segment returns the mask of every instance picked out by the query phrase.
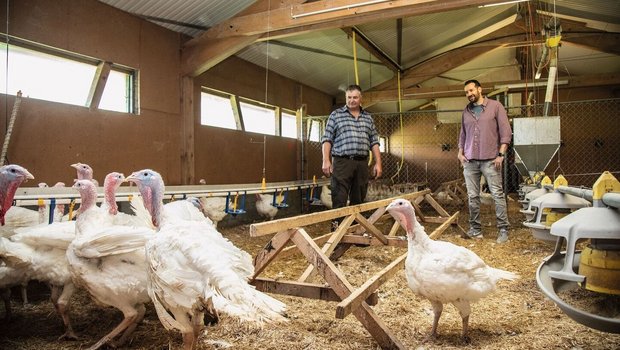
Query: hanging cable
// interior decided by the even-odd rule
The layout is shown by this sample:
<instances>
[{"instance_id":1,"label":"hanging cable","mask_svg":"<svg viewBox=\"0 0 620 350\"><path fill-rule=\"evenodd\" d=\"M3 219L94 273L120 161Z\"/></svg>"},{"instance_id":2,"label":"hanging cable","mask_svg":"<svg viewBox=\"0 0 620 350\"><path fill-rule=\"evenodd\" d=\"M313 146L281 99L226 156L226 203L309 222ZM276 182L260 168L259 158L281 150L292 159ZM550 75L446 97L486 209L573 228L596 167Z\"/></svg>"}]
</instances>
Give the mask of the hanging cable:
<instances>
[{"instance_id":1,"label":"hanging cable","mask_svg":"<svg viewBox=\"0 0 620 350\"><path fill-rule=\"evenodd\" d=\"M398 102L399 117L400 121L401 141L401 158L400 163L395 174L391 178L392 183L394 183L394 178L399 175L403 165L404 161L404 130L402 110L401 84L401 74L399 69L397 75Z\"/></svg>"},{"instance_id":2,"label":"hanging cable","mask_svg":"<svg viewBox=\"0 0 620 350\"><path fill-rule=\"evenodd\" d=\"M359 85L359 81L358 68L357 59L356 40L356 33L354 29L352 32L353 57L354 65L355 81L356 85Z\"/></svg>"}]
</instances>

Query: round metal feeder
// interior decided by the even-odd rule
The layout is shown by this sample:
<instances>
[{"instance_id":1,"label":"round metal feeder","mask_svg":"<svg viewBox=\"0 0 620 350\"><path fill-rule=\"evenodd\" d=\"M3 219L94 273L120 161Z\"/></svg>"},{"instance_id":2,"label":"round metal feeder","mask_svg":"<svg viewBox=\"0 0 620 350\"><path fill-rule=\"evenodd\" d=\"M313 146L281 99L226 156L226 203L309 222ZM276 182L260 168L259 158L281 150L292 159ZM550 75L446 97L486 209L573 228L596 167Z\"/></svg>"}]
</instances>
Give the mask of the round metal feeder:
<instances>
[{"instance_id":1,"label":"round metal feeder","mask_svg":"<svg viewBox=\"0 0 620 350\"><path fill-rule=\"evenodd\" d=\"M532 191L525 195L525 199L520 201L523 206L525 203L525 208L519 211L524 214L526 218L526 221L531 221L535 218L536 211L531 208L531 204L534 200L543 195L550 193L551 190L545 187L539 188Z\"/></svg>"},{"instance_id":2,"label":"round metal feeder","mask_svg":"<svg viewBox=\"0 0 620 350\"><path fill-rule=\"evenodd\" d=\"M589 207L592 205L588 200L571 195L557 192L544 194L532 201L530 206L535 213L535 221L531 222L523 222L523 225L529 228L535 238L551 242L554 242L558 239L550 234L551 226L556 220L569 214L576 209Z\"/></svg>"},{"instance_id":3,"label":"round metal feeder","mask_svg":"<svg viewBox=\"0 0 620 350\"><path fill-rule=\"evenodd\" d=\"M577 322L591 328L610 333L620 333L620 319L614 318L609 318L587 312L576 308L572 306L558 296L557 292L572 290L580 287L576 282L551 278L551 273L560 270L564 269L566 260L563 254L554 254L544 260L538 268L536 274L536 279L539 289L561 309L564 313ZM574 258L567 268L576 269L579 263L581 252L574 252L573 256Z\"/></svg>"},{"instance_id":4,"label":"round metal feeder","mask_svg":"<svg viewBox=\"0 0 620 350\"><path fill-rule=\"evenodd\" d=\"M548 272L553 278L583 283L585 276L575 273L572 263L574 259L576 245L579 240L586 239L609 240L616 240L620 239L620 213L618 209L614 209L603 207L592 207L581 209L559 220L552 225L550 231L551 235L558 237L555 249L554 255L559 255L564 239L566 242L566 261L562 269Z\"/></svg>"}]
</instances>

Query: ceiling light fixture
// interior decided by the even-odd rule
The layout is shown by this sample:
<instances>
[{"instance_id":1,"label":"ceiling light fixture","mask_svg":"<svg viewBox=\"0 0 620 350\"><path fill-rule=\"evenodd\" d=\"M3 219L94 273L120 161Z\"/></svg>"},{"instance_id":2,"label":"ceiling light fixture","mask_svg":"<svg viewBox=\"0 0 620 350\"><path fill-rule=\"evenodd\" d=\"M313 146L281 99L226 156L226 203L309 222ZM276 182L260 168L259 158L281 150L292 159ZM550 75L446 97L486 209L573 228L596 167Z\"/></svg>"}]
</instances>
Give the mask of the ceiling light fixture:
<instances>
[{"instance_id":1,"label":"ceiling light fixture","mask_svg":"<svg viewBox=\"0 0 620 350\"><path fill-rule=\"evenodd\" d=\"M389 1L391 0L372 0L370 1L366 1L361 3L346 5L330 8L298 14L293 14L293 6L291 6L291 17L294 19L319 14L331 12L340 10L349 9L370 5Z\"/></svg>"},{"instance_id":2,"label":"ceiling light fixture","mask_svg":"<svg viewBox=\"0 0 620 350\"><path fill-rule=\"evenodd\" d=\"M513 0L511 1L507 1L496 3L481 5L478 6L478 8L480 8L496 6L504 5L518 3L528 1L530 0Z\"/></svg>"}]
</instances>

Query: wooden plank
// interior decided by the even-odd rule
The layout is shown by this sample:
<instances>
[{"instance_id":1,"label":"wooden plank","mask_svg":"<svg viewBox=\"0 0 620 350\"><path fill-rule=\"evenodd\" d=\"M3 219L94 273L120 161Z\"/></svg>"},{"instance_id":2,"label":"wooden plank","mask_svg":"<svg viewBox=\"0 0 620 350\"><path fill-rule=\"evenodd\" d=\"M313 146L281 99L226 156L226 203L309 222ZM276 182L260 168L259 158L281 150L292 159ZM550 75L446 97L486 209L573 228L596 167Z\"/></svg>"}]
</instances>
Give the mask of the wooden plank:
<instances>
[{"instance_id":1,"label":"wooden plank","mask_svg":"<svg viewBox=\"0 0 620 350\"><path fill-rule=\"evenodd\" d=\"M99 106L105 87L111 68L110 62L103 61L98 64L90 89L86 104L91 111L97 110Z\"/></svg>"},{"instance_id":2,"label":"wooden plank","mask_svg":"<svg viewBox=\"0 0 620 350\"><path fill-rule=\"evenodd\" d=\"M420 206L419 208L419 203L412 202L413 208L414 206L414 211L419 221L425 221L425 216L422 212Z\"/></svg>"},{"instance_id":3,"label":"wooden plank","mask_svg":"<svg viewBox=\"0 0 620 350\"><path fill-rule=\"evenodd\" d=\"M331 236L323 246L321 250L328 256L330 255L343 237L354 220L356 216L351 215L341 222L341 223L335 232ZM310 264L307 268L298 280L298 281L302 282L306 281L314 270L314 266Z\"/></svg>"},{"instance_id":4,"label":"wooden plank","mask_svg":"<svg viewBox=\"0 0 620 350\"><path fill-rule=\"evenodd\" d=\"M182 98L181 112L183 121L182 128L182 140L181 169L182 183L186 185L195 184L195 151L194 147L195 141L195 131L194 90L194 79L189 77L181 77L181 100Z\"/></svg>"},{"instance_id":5,"label":"wooden plank","mask_svg":"<svg viewBox=\"0 0 620 350\"><path fill-rule=\"evenodd\" d=\"M263 249L259 251L254 259L254 264L255 272L253 278L256 278L266 267L278 254L284 247L288 243L295 231L293 230L287 230L289 231L284 231L277 234L267 243Z\"/></svg>"},{"instance_id":6,"label":"wooden plank","mask_svg":"<svg viewBox=\"0 0 620 350\"><path fill-rule=\"evenodd\" d=\"M440 205L435 200L430 194L428 194L423 197L429 202L429 203L441 216L448 217L451 215Z\"/></svg>"},{"instance_id":7,"label":"wooden plank","mask_svg":"<svg viewBox=\"0 0 620 350\"><path fill-rule=\"evenodd\" d=\"M458 219L459 212L458 211L450 217L442 224L433 231L429 236L431 239L435 239L441 235L450 225Z\"/></svg>"},{"instance_id":8,"label":"wooden plank","mask_svg":"<svg viewBox=\"0 0 620 350\"><path fill-rule=\"evenodd\" d=\"M427 215L423 221L421 220L418 221L426 223L443 224L447 219L448 221L449 217L443 217L439 216L435 217L428 217Z\"/></svg>"},{"instance_id":9,"label":"wooden plank","mask_svg":"<svg viewBox=\"0 0 620 350\"><path fill-rule=\"evenodd\" d=\"M269 293L283 295L293 296L326 301L339 302L342 300L331 288L322 284L318 284L303 282L283 280L277 280L266 278L256 278L251 283L258 290ZM377 293L372 293L365 301L370 305L376 305L378 302L378 298Z\"/></svg>"},{"instance_id":10,"label":"wooden plank","mask_svg":"<svg viewBox=\"0 0 620 350\"><path fill-rule=\"evenodd\" d=\"M388 235L390 237L396 236L396 234L398 231L400 227L400 225L398 221L395 221Z\"/></svg>"},{"instance_id":11,"label":"wooden plank","mask_svg":"<svg viewBox=\"0 0 620 350\"><path fill-rule=\"evenodd\" d=\"M373 214L368 218L368 222L373 223L373 224L377 221L382 217L386 210L386 206L380 206L382 207L377 208ZM356 230L354 234L363 234L366 230L363 226L359 225Z\"/></svg>"},{"instance_id":12,"label":"wooden plank","mask_svg":"<svg viewBox=\"0 0 620 350\"><path fill-rule=\"evenodd\" d=\"M387 239L383 233L375 227L372 223L368 222L368 220L359 213L358 212L355 216L356 221L362 226L366 228L373 236L382 242L382 243L387 244Z\"/></svg>"},{"instance_id":13,"label":"wooden plank","mask_svg":"<svg viewBox=\"0 0 620 350\"><path fill-rule=\"evenodd\" d=\"M347 279L329 259L303 229L299 229L291 236L292 241L298 246L308 261L316 267L317 271L327 282L341 299L344 299L350 295L354 289ZM378 317L367 303L362 302L359 308L355 309L353 313L360 322L369 332L377 342L382 349L406 349L405 347Z\"/></svg>"},{"instance_id":14,"label":"wooden plank","mask_svg":"<svg viewBox=\"0 0 620 350\"><path fill-rule=\"evenodd\" d=\"M369 279L346 298L337 305L336 314L336 318L343 319L353 311L357 309L365 299L373 293L382 285L386 282L395 274L403 269L406 258L408 254L407 252L399 257L383 269Z\"/></svg>"},{"instance_id":15,"label":"wooden plank","mask_svg":"<svg viewBox=\"0 0 620 350\"><path fill-rule=\"evenodd\" d=\"M361 246L359 245L370 246L386 246L402 247L406 248L407 246L406 236L387 237L387 243L384 243L375 238L370 236L344 235L341 241L341 245L347 244L352 245L350 244ZM329 257L333 260L335 258Z\"/></svg>"},{"instance_id":16,"label":"wooden plank","mask_svg":"<svg viewBox=\"0 0 620 350\"><path fill-rule=\"evenodd\" d=\"M412 193L397 197L351 206L314 213L296 216L297 217L286 218L260 223L250 225L250 236L255 237L269 234L299 227L307 226L312 224L337 218L386 206L390 204L395 198L403 198L412 200L418 197L422 197L426 194L430 193L430 190L426 190Z\"/></svg>"}]
</instances>

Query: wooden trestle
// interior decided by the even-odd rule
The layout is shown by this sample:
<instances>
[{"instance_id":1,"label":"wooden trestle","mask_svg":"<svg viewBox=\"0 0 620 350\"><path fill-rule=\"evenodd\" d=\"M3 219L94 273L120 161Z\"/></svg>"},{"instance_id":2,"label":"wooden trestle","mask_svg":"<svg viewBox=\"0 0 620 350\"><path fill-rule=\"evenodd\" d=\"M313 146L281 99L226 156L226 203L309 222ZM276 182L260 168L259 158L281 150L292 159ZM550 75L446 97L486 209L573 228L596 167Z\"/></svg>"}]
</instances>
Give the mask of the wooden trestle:
<instances>
[{"instance_id":1,"label":"wooden trestle","mask_svg":"<svg viewBox=\"0 0 620 350\"><path fill-rule=\"evenodd\" d=\"M406 252L357 288L351 285L344 274L333 263L353 245L360 246L390 246L407 247L407 240L402 236L396 236L399 226L396 221L388 234L383 234L374 224L385 214L386 206L396 198L405 198L414 203L419 222L438 223L442 224L430 234L431 238L437 237L450 225L457 225L458 212L450 215L436 202L428 189L393 198L288 218L250 225L250 235L254 237L275 234L265 247L258 253L254 260L255 270L252 283L257 289L265 292L338 302L335 317L341 319L350 314L354 315L383 349L406 349L403 345L381 320L371 307L377 304L378 299L376 290L404 267ZM300 251L310 264L297 280L270 279L258 277L276 257L283 257ZM340 225L335 231L313 239L307 233L303 227L308 225L343 217ZM433 217L422 215L419 204L426 200L437 212L440 216ZM305 282L314 273L320 275L328 285ZM375 210L367 219L361 213ZM292 246L287 246L292 241Z\"/></svg>"}]
</instances>

